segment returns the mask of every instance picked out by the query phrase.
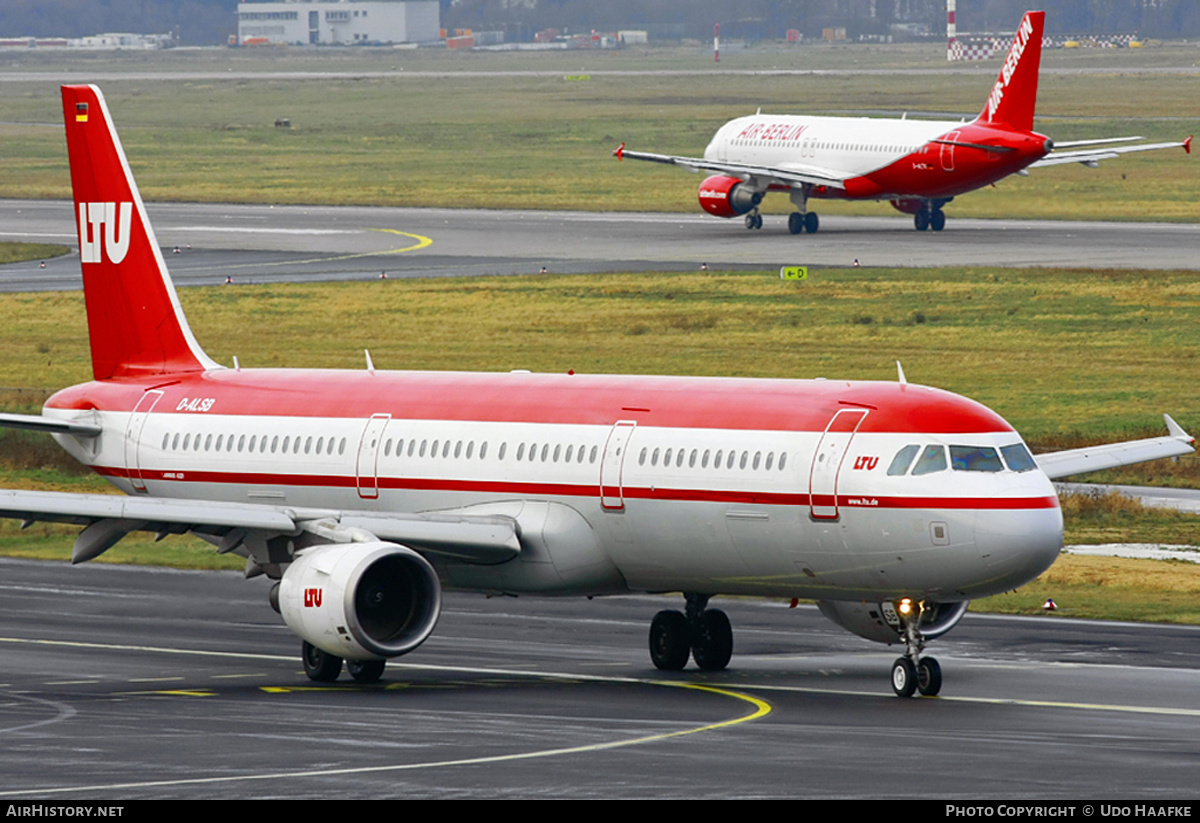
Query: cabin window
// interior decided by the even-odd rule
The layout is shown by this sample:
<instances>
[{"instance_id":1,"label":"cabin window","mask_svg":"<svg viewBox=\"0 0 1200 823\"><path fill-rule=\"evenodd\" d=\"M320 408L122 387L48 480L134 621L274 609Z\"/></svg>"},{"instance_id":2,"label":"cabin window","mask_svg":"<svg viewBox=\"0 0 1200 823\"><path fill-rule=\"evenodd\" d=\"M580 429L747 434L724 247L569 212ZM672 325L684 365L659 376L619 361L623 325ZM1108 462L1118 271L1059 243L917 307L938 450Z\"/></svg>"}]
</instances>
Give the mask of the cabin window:
<instances>
[{"instance_id":1,"label":"cabin window","mask_svg":"<svg viewBox=\"0 0 1200 823\"><path fill-rule=\"evenodd\" d=\"M523 458L525 449L525 445L522 443L518 445L518 448L516 458L517 461L521 461Z\"/></svg>"},{"instance_id":2,"label":"cabin window","mask_svg":"<svg viewBox=\"0 0 1200 823\"><path fill-rule=\"evenodd\" d=\"M487 441L481 442L479 457L481 460L486 458L486 456L488 445Z\"/></svg>"},{"instance_id":3,"label":"cabin window","mask_svg":"<svg viewBox=\"0 0 1200 823\"><path fill-rule=\"evenodd\" d=\"M590 453L589 460L590 463L595 463L597 456L598 448L597 446L593 446Z\"/></svg>"},{"instance_id":4,"label":"cabin window","mask_svg":"<svg viewBox=\"0 0 1200 823\"><path fill-rule=\"evenodd\" d=\"M162 450L167 450L169 444L170 436L170 432L164 434L162 446Z\"/></svg>"},{"instance_id":5,"label":"cabin window","mask_svg":"<svg viewBox=\"0 0 1200 823\"><path fill-rule=\"evenodd\" d=\"M462 452L463 442L458 440L455 445L454 456L456 459L460 457Z\"/></svg>"},{"instance_id":6,"label":"cabin window","mask_svg":"<svg viewBox=\"0 0 1200 823\"><path fill-rule=\"evenodd\" d=\"M249 447L248 451L251 452L255 451L256 444L257 444L257 435L252 435L249 442Z\"/></svg>"}]
</instances>

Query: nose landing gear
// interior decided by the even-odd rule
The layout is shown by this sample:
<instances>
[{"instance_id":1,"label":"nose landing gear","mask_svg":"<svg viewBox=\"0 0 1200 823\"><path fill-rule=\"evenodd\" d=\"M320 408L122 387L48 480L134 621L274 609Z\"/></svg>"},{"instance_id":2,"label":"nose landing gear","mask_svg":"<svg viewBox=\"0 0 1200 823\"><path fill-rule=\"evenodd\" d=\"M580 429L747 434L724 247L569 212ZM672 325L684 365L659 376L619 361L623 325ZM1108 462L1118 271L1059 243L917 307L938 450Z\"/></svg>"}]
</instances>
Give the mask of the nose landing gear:
<instances>
[{"instance_id":1,"label":"nose landing gear","mask_svg":"<svg viewBox=\"0 0 1200 823\"><path fill-rule=\"evenodd\" d=\"M895 660L892 671L892 687L897 696L907 698L918 692L924 696L936 696L940 691L942 684L942 675L939 662L934 658L919 656L924 647L924 638L918 628L923 606L906 598L896 605L896 612L900 619L902 633L906 647L905 655Z\"/></svg>"}]
</instances>

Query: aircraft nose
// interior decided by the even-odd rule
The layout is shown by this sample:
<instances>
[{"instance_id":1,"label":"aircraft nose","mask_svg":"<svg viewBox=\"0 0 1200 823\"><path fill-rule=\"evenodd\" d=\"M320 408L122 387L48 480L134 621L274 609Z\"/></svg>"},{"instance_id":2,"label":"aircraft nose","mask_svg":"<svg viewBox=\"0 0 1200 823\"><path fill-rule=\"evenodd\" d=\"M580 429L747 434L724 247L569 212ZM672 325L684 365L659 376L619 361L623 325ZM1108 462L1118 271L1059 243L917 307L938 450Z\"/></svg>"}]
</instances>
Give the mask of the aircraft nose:
<instances>
[{"instance_id":1,"label":"aircraft nose","mask_svg":"<svg viewBox=\"0 0 1200 823\"><path fill-rule=\"evenodd\" d=\"M1055 501L1054 505L1040 508L1009 510L990 510L979 514L976 519L976 545L982 559L992 574L990 583L994 593L1011 590L1030 581L1050 567L1057 558L1063 546L1063 524L1061 511Z\"/></svg>"}]
</instances>

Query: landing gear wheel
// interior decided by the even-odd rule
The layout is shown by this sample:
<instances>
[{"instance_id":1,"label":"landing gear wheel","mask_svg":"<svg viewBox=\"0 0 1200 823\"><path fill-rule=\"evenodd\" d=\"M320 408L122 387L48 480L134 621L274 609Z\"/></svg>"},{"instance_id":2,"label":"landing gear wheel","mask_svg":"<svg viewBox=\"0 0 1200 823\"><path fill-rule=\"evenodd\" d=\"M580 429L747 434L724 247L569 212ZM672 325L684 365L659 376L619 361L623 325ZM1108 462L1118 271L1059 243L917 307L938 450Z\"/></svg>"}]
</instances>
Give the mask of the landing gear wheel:
<instances>
[{"instance_id":1,"label":"landing gear wheel","mask_svg":"<svg viewBox=\"0 0 1200 823\"><path fill-rule=\"evenodd\" d=\"M816 234L819 228L819 216L814 212L807 212L804 216L804 227L806 232L810 234Z\"/></svg>"},{"instance_id":2,"label":"landing gear wheel","mask_svg":"<svg viewBox=\"0 0 1200 823\"><path fill-rule=\"evenodd\" d=\"M761 215L756 212L753 212L746 215L744 221L745 227L750 230L761 229L763 224Z\"/></svg>"},{"instance_id":3,"label":"landing gear wheel","mask_svg":"<svg viewBox=\"0 0 1200 823\"><path fill-rule=\"evenodd\" d=\"M895 694L900 697L907 698L913 695L917 687L917 673L911 661L906 657L896 658L893 665L892 676L892 684Z\"/></svg>"},{"instance_id":4,"label":"landing gear wheel","mask_svg":"<svg viewBox=\"0 0 1200 823\"><path fill-rule=\"evenodd\" d=\"M930 212L923 209L914 213L914 225L917 231L925 231L929 228L931 220Z\"/></svg>"},{"instance_id":5,"label":"landing gear wheel","mask_svg":"<svg viewBox=\"0 0 1200 823\"><path fill-rule=\"evenodd\" d=\"M682 612L671 610L664 610L657 613L652 621L649 634L649 648L652 661L658 669L666 671L680 671L686 666L691 649L691 630L687 619Z\"/></svg>"},{"instance_id":6,"label":"landing gear wheel","mask_svg":"<svg viewBox=\"0 0 1200 823\"><path fill-rule=\"evenodd\" d=\"M333 682L337 680L342 670L343 660L316 647L306 641L302 642L302 659L306 675L315 682Z\"/></svg>"},{"instance_id":7,"label":"landing gear wheel","mask_svg":"<svg viewBox=\"0 0 1200 823\"><path fill-rule=\"evenodd\" d=\"M942 231L945 226L946 218L944 212L940 209L936 209L931 213L929 226L933 231L938 232Z\"/></svg>"},{"instance_id":8,"label":"landing gear wheel","mask_svg":"<svg viewBox=\"0 0 1200 823\"><path fill-rule=\"evenodd\" d=\"M920 659L916 669L917 688L923 696L935 696L939 693L942 683L942 675L939 662L934 658L925 657Z\"/></svg>"},{"instance_id":9,"label":"landing gear wheel","mask_svg":"<svg viewBox=\"0 0 1200 823\"><path fill-rule=\"evenodd\" d=\"M791 234L800 234L804 231L805 225L805 215L798 212L794 212L789 215L788 222L788 228Z\"/></svg>"},{"instance_id":10,"label":"landing gear wheel","mask_svg":"<svg viewBox=\"0 0 1200 823\"><path fill-rule=\"evenodd\" d=\"M733 642L731 624L726 614L718 609L707 609L701 614L699 630L693 640L692 655L697 665L704 670L715 671L725 669L731 657Z\"/></svg>"},{"instance_id":11,"label":"landing gear wheel","mask_svg":"<svg viewBox=\"0 0 1200 823\"><path fill-rule=\"evenodd\" d=\"M372 683L378 681L384 672L386 660L370 660L368 661L346 661L346 669L355 681L366 683Z\"/></svg>"}]
</instances>

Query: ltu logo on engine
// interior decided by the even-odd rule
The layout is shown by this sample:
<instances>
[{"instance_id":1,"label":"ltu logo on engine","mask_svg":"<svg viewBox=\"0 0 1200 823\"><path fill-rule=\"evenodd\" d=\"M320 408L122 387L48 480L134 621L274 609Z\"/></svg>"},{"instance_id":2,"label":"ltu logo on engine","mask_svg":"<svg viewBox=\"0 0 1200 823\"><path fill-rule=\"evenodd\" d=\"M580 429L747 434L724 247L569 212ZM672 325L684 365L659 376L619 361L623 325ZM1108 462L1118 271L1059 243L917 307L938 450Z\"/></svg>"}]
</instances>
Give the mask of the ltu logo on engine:
<instances>
[{"instance_id":1,"label":"ltu logo on engine","mask_svg":"<svg viewBox=\"0 0 1200 823\"><path fill-rule=\"evenodd\" d=\"M320 607L322 603L322 589L318 588L306 588L304 591L304 606L307 608L316 607Z\"/></svg>"},{"instance_id":2,"label":"ltu logo on engine","mask_svg":"<svg viewBox=\"0 0 1200 823\"><path fill-rule=\"evenodd\" d=\"M102 245L112 263L122 262L129 248L131 228L132 202L78 203L79 214L78 225L79 229L81 258L83 263L102 263Z\"/></svg>"}]
</instances>

